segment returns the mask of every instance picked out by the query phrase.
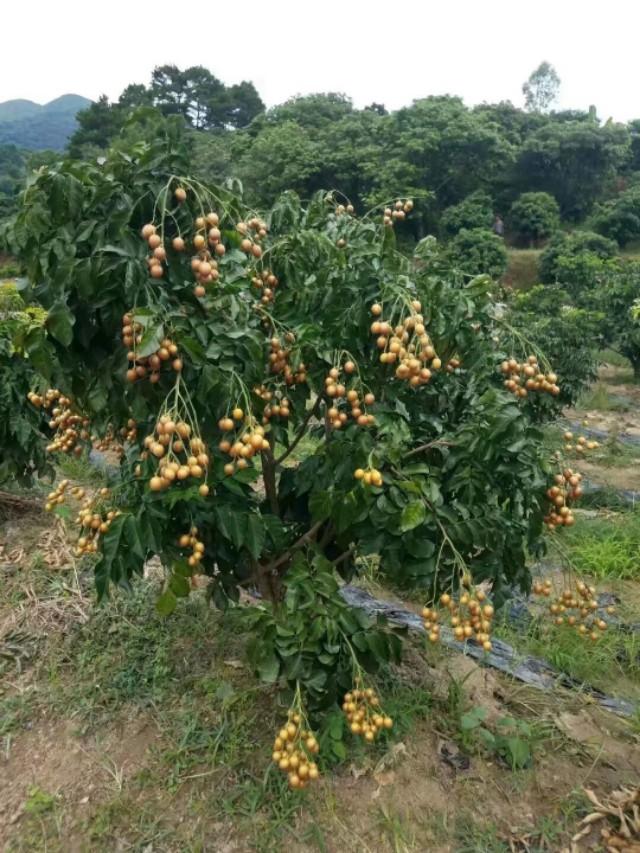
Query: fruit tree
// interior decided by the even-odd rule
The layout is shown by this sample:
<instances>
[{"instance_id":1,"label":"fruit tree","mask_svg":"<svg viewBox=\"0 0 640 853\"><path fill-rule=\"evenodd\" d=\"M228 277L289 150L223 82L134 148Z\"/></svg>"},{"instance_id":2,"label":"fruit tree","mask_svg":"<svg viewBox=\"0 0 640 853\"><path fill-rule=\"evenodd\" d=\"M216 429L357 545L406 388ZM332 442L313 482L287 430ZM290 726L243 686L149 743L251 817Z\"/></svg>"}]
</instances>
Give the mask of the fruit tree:
<instances>
[{"instance_id":1,"label":"fruit tree","mask_svg":"<svg viewBox=\"0 0 640 853\"><path fill-rule=\"evenodd\" d=\"M98 594L130 584L152 555L158 555L167 573L158 608L167 614L190 590L194 575L208 575L211 596L221 607L237 601L242 588L255 592L263 603L247 609L253 665L265 680L299 685L311 707L329 706L351 688L344 713L364 738L390 726L363 674L398 655L399 637L343 602L338 585L371 559L394 585L421 590L427 602L489 580L492 598L467 635L490 649L489 625L493 610L513 585L529 586L526 553L538 550L554 472L532 414L536 394L553 393L561 379L506 334L494 309L490 279L443 272L431 262L428 240L409 257L396 249L393 223L412 216L412 201L400 198L363 217L335 193L319 193L304 207L296 195L286 192L266 214L246 209L237 191L203 185L192 177L171 122L161 137L112 151L101 164L68 162L40 171L6 237L28 272L32 295L49 313L48 332L59 366L48 398L44 380L31 390L35 405L52 412L52 452L76 451L93 440L119 453L119 474L107 488L79 506L78 555L93 555ZM293 737L305 739L304 712L298 704L291 712Z\"/></svg>"}]
</instances>

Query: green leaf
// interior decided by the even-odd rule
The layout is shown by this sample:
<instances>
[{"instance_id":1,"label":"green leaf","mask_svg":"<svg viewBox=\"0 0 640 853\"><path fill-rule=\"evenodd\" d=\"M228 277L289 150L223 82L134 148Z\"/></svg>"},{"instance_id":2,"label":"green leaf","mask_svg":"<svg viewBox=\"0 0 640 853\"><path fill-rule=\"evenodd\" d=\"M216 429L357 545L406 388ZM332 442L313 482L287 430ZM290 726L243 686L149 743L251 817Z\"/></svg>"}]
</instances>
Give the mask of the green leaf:
<instances>
[{"instance_id":1,"label":"green leaf","mask_svg":"<svg viewBox=\"0 0 640 853\"><path fill-rule=\"evenodd\" d=\"M330 492L326 491L320 491L312 494L309 500L309 510L314 521L321 521L327 519L331 515L332 503L332 496Z\"/></svg>"},{"instance_id":2,"label":"green leaf","mask_svg":"<svg viewBox=\"0 0 640 853\"><path fill-rule=\"evenodd\" d=\"M184 598L189 596L190 592L190 585L189 580L180 574L173 573L169 581L169 588L177 598Z\"/></svg>"},{"instance_id":3,"label":"green leaf","mask_svg":"<svg viewBox=\"0 0 640 853\"><path fill-rule=\"evenodd\" d=\"M266 534L265 527L262 517L257 514L250 514L247 518L246 538L244 543L256 561L260 556L264 548L265 538Z\"/></svg>"},{"instance_id":4,"label":"green leaf","mask_svg":"<svg viewBox=\"0 0 640 853\"><path fill-rule=\"evenodd\" d=\"M402 511L400 519L400 528L403 533L413 529L423 523L426 517L426 510L423 501L412 501L406 505Z\"/></svg>"},{"instance_id":5,"label":"green leaf","mask_svg":"<svg viewBox=\"0 0 640 853\"><path fill-rule=\"evenodd\" d=\"M479 726L486 717L487 713L487 709L479 706L460 716L460 726L463 731L469 731Z\"/></svg>"},{"instance_id":6,"label":"green leaf","mask_svg":"<svg viewBox=\"0 0 640 853\"><path fill-rule=\"evenodd\" d=\"M159 614L163 616L169 616L174 611L177 604L177 599L174 593L168 588L166 588L156 601L156 609Z\"/></svg>"},{"instance_id":7,"label":"green leaf","mask_svg":"<svg viewBox=\"0 0 640 853\"><path fill-rule=\"evenodd\" d=\"M145 329L140 345L136 349L136 353L140 358L149 356L156 352L160 347L160 345L165 336L163 324L155 326L151 326Z\"/></svg>"},{"instance_id":8,"label":"green leaf","mask_svg":"<svg viewBox=\"0 0 640 853\"><path fill-rule=\"evenodd\" d=\"M56 302L51 308L48 313L46 324L49 331L54 338L64 346L69 346L73 339L73 327L75 322L75 318L67 306L61 302Z\"/></svg>"},{"instance_id":9,"label":"green leaf","mask_svg":"<svg viewBox=\"0 0 640 853\"><path fill-rule=\"evenodd\" d=\"M261 680L267 683L275 683L278 678L280 670L280 664L275 652L272 650L262 655L257 667L258 673Z\"/></svg>"}]
</instances>

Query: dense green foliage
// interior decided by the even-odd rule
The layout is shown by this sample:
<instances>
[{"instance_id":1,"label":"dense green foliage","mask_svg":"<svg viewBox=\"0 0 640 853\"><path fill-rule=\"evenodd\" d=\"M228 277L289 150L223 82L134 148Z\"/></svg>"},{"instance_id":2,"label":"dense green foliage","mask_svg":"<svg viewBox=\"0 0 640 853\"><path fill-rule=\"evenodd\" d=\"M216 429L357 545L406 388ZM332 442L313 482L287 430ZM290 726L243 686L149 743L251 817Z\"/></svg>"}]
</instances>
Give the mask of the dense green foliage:
<instances>
[{"instance_id":1,"label":"dense green foliage","mask_svg":"<svg viewBox=\"0 0 640 853\"><path fill-rule=\"evenodd\" d=\"M512 205L509 216L509 225L514 238L522 245L532 246L549 237L559 228L560 220L560 215L559 207L554 197L541 191L521 194Z\"/></svg>"},{"instance_id":2,"label":"dense green foliage","mask_svg":"<svg viewBox=\"0 0 640 853\"><path fill-rule=\"evenodd\" d=\"M631 241L640 238L640 186L633 186L612 199L598 205L591 222L591 227L599 233L617 242L620 246L624 246Z\"/></svg>"},{"instance_id":3,"label":"dense green foliage","mask_svg":"<svg viewBox=\"0 0 640 853\"><path fill-rule=\"evenodd\" d=\"M46 339L44 324L47 314L41 309L26 306L13 283L0 284L0 406L4 415L0 420L0 483L11 482L29 483L35 473L42 474L52 471L51 461L46 459L44 448L44 440L39 413L24 405L25 398L35 380L35 364L47 373L47 361L52 357L52 350Z\"/></svg>"},{"instance_id":4,"label":"dense green foliage","mask_svg":"<svg viewBox=\"0 0 640 853\"><path fill-rule=\"evenodd\" d=\"M453 236L463 229L488 229L493 221L493 209L491 196L486 191L478 190L459 203L444 210L440 220L441 229L445 235Z\"/></svg>"},{"instance_id":5,"label":"dense green foliage","mask_svg":"<svg viewBox=\"0 0 640 853\"><path fill-rule=\"evenodd\" d=\"M561 392L558 400L565 405L574 405L581 392L595 377L598 364L598 351L604 341L603 325L604 315L596 310L573 306L570 294L558 287L538 285L525 293L514 293L510 308L510 320L532 345L536 349L541 350L549 361L562 375ZM540 400L539 414L546 418L555 409L545 400Z\"/></svg>"},{"instance_id":6,"label":"dense green foliage","mask_svg":"<svg viewBox=\"0 0 640 853\"><path fill-rule=\"evenodd\" d=\"M588 263L590 259L606 259L614 257L617 251L617 244L613 241L593 232L577 231L570 234L560 233L550 242L541 255L539 262L539 271L540 281L544 283L552 283L556 281L571 282L578 286L582 278L584 263Z\"/></svg>"},{"instance_id":7,"label":"dense green foliage","mask_svg":"<svg viewBox=\"0 0 640 853\"><path fill-rule=\"evenodd\" d=\"M430 238L417 244L413 257L397 251L394 228L382 225L382 208L361 218L341 209L333 195L320 192L305 207L291 191L280 197L264 218L270 229L261 239L261 257L239 250L251 213L231 190L205 186L187 177L188 159L178 120L164 122L150 140L113 148L102 165L71 161L43 170L25 193L24 205L7 231L7 241L26 268L33 298L47 310L48 345L55 350L56 381L100 436L136 420L109 496L93 507L95 512L119 511L97 541L96 583L102 596L114 585L127 587L153 553L160 557L168 580L157 606L166 614L188 593L193 572L209 574L213 598L222 606L238 599L240 587L258 588L266 600L255 624L254 666L266 680L301 681L316 706L334 702L344 687L346 659L371 668L397 656L397 644L384 627L352 612L337 599L336 573L348 578L371 557L396 585L421 590L427 599L457 585L466 570L477 580L491 580L496 603L513 584L528 585L527 553L539 552L546 490L551 474L537 421L539 401L507 394L498 365L506 356L522 358L531 351L500 321L487 275L472 279L443 267ZM191 440L201 435L209 455L197 481L180 479L150 488L158 479L158 453L145 451L162 414L191 423ZM215 209L225 253L217 251L219 278L196 294L190 253L172 249L176 235L192 246L195 218ZM398 366L380 360L380 334L371 329L372 315L434 346L442 364L427 352L428 375L408 382L408 354ZM176 343L182 363L158 372L158 381L127 381L127 348L122 342L123 321L141 325L136 359L152 355L167 335ZM224 418L240 406L238 434L265 429L260 451L229 474ZM376 418L366 426L349 419L341 400L329 393L333 368ZM161 279L150 277L141 226L152 221L168 251ZM195 525L204 548L200 564L189 563L178 540ZM255 297L254 278L273 273L281 280L273 299ZM263 390L287 400L288 420L269 413ZM380 472L370 486L354 475L357 468ZM291 381L273 364L288 358ZM339 430L335 427L337 405L346 417ZM173 198L179 186L187 192L183 204ZM309 605L315 619L297 618ZM406 228L415 215L408 206Z\"/></svg>"},{"instance_id":8,"label":"dense green foliage","mask_svg":"<svg viewBox=\"0 0 640 853\"><path fill-rule=\"evenodd\" d=\"M451 241L446 248L446 254L453 267L471 275L476 275L485 273L495 279L500 278L507 266L507 252L502 239L487 229L462 229Z\"/></svg>"}]
</instances>

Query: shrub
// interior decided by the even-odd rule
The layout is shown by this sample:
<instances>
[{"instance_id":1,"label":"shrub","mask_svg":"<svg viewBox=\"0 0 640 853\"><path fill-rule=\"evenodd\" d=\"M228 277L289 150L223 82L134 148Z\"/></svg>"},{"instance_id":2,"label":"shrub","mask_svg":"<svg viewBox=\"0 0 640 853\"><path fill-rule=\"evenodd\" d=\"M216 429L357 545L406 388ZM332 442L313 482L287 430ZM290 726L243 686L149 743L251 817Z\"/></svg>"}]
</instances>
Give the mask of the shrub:
<instances>
[{"instance_id":1,"label":"shrub","mask_svg":"<svg viewBox=\"0 0 640 853\"><path fill-rule=\"evenodd\" d=\"M558 229L560 220L560 212L558 204L553 196L544 192L522 193L511 206L508 223L515 238L519 243L532 246L549 237Z\"/></svg>"},{"instance_id":2,"label":"shrub","mask_svg":"<svg viewBox=\"0 0 640 853\"><path fill-rule=\"evenodd\" d=\"M463 229L490 229L493 218L493 209L491 197L483 191L477 191L466 197L462 202L445 209L441 217L441 229L446 236L454 236Z\"/></svg>"},{"instance_id":3,"label":"shrub","mask_svg":"<svg viewBox=\"0 0 640 853\"><path fill-rule=\"evenodd\" d=\"M506 270L508 261L507 252L502 239L488 230L478 229L462 229L447 246L446 253L448 260L453 266L461 271L471 275L487 274L494 279L499 279Z\"/></svg>"},{"instance_id":4,"label":"shrub","mask_svg":"<svg viewBox=\"0 0 640 853\"><path fill-rule=\"evenodd\" d=\"M544 283L551 283L557 281L564 282L562 271L570 271L572 267L572 261L592 257L603 259L613 258L616 254L618 247L614 241L592 232L581 231L568 234L559 234L552 239L541 255L539 263L540 280Z\"/></svg>"},{"instance_id":5,"label":"shrub","mask_svg":"<svg viewBox=\"0 0 640 853\"><path fill-rule=\"evenodd\" d=\"M600 234L617 242L620 246L624 246L631 241L640 237L640 187L635 186L623 192L616 198L598 206L591 221L592 228Z\"/></svg>"}]
</instances>

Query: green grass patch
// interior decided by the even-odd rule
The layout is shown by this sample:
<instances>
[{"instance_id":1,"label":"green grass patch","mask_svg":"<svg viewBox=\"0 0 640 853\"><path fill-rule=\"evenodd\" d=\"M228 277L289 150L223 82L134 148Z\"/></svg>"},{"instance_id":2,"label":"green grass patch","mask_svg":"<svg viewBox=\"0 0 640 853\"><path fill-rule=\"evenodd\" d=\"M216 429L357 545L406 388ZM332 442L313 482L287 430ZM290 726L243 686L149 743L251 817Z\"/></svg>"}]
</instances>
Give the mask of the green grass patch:
<instances>
[{"instance_id":1,"label":"green grass patch","mask_svg":"<svg viewBox=\"0 0 640 853\"><path fill-rule=\"evenodd\" d=\"M538 261L542 250L534 249L514 249L512 248L507 250L508 254L508 263L507 268L502 278L502 283L516 290L528 290L538 283Z\"/></svg>"},{"instance_id":2,"label":"green grass patch","mask_svg":"<svg viewBox=\"0 0 640 853\"><path fill-rule=\"evenodd\" d=\"M632 510L611 518L598 518L583 522L563 532L563 543L572 562L578 571L600 579L640 580L640 510Z\"/></svg>"}]
</instances>

